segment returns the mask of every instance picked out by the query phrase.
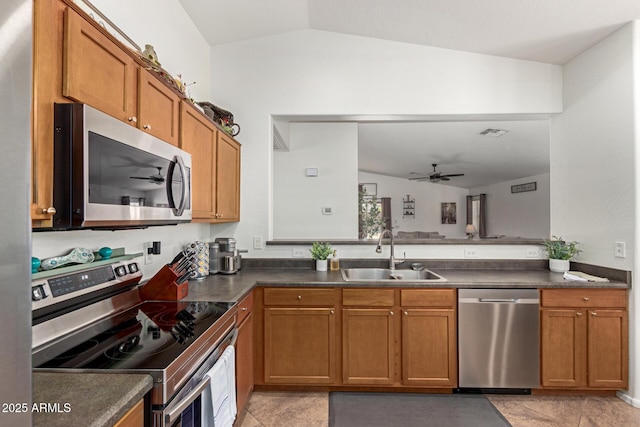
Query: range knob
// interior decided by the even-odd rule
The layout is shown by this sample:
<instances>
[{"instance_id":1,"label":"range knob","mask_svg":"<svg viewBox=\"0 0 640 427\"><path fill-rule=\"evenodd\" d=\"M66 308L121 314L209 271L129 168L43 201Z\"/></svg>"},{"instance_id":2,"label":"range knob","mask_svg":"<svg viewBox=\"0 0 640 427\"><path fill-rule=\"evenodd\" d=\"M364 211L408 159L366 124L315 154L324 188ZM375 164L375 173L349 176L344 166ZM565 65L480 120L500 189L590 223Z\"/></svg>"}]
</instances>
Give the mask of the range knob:
<instances>
[{"instance_id":1,"label":"range knob","mask_svg":"<svg viewBox=\"0 0 640 427\"><path fill-rule=\"evenodd\" d=\"M43 285L39 285L32 287L32 301L38 301L44 299L48 296L45 291Z\"/></svg>"},{"instance_id":2,"label":"range knob","mask_svg":"<svg viewBox=\"0 0 640 427\"><path fill-rule=\"evenodd\" d=\"M128 270L131 274L135 273L139 271L139 267L138 267L137 263L132 263L127 265L128 269Z\"/></svg>"},{"instance_id":3,"label":"range knob","mask_svg":"<svg viewBox=\"0 0 640 427\"><path fill-rule=\"evenodd\" d=\"M127 274L127 270L126 266L119 266L115 268L115 274L119 277L125 276Z\"/></svg>"}]
</instances>

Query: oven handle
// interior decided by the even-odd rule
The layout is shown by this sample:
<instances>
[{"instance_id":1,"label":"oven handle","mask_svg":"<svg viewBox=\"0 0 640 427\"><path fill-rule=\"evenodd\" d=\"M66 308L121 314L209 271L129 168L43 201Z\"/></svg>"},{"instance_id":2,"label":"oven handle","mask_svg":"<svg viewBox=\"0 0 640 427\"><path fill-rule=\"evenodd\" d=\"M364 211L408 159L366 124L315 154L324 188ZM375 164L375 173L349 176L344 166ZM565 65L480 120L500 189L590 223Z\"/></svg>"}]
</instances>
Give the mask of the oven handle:
<instances>
[{"instance_id":1,"label":"oven handle","mask_svg":"<svg viewBox=\"0 0 640 427\"><path fill-rule=\"evenodd\" d=\"M194 401L195 401L210 384L210 377L206 374L202 381L181 400L176 405L176 406L165 414L165 424L171 425L184 410ZM233 325L227 330L223 339L216 347L216 352L219 352L219 349L225 341L229 340L229 346L235 346L238 337L239 329ZM217 357L221 356L219 353Z\"/></svg>"},{"instance_id":2,"label":"oven handle","mask_svg":"<svg viewBox=\"0 0 640 427\"><path fill-rule=\"evenodd\" d=\"M166 413L165 418L165 424L170 425L174 422L191 403L197 399L210 384L210 378L207 374L200 383L179 402L177 404L174 408Z\"/></svg>"}]
</instances>

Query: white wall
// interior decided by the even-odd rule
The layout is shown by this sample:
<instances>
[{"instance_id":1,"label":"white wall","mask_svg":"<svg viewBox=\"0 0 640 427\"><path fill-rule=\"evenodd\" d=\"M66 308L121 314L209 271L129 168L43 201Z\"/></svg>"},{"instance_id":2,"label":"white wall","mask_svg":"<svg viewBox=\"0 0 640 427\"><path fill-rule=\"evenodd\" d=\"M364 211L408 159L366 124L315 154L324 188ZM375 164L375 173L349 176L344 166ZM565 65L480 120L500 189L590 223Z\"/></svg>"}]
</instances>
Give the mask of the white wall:
<instances>
[{"instance_id":1,"label":"white wall","mask_svg":"<svg viewBox=\"0 0 640 427\"><path fill-rule=\"evenodd\" d=\"M210 47L193 23L178 0L138 0L134 1L120 0L91 0L94 5L137 44L144 50L145 43L153 45L162 67L174 77L181 73L183 82L189 84L195 81L195 85L188 85L188 94L197 101L209 101L211 96L211 88Z\"/></svg>"},{"instance_id":2,"label":"white wall","mask_svg":"<svg viewBox=\"0 0 640 427\"><path fill-rule=\"evenodd\" d=\"M292 123L290 127L290 151L274 153L273 195L274 201L273 221L274 225L274 238L283 239L307 238L312 239L358 239L358 201L357 196L358 174L358 129L356 123ZM318 177L305 177L305 168L318 168ZM330 216L322 213L322 207L331 207L333 212Z\"/></svg>"},{"instance_id":3,"label":"white wall","mask_svg":"<svg viewBox=\"0 0 640 427\"><path fill-rule=\"evenodd\" d=\"M439 114L552 113L561 111L561 67L552 65L455 51L313 30L305 30L213 47L211 56L212 82L212 96L215 102L231 110L243 128L238 138L243 144L242 169L242 218L235 235L239 243L251 244L253 234L271 238L270 211L272 207L272 191L270 185L272 150L271 145L272 123L271 115L346 114ZM263 252L251 250L249 256L266 256Z\"/></svg>"},{"instance_id":4,"label":"white wall","mask_svg":"<svg viewBox=\"0 0 640 427\"><path fill-rule=\"evenodd\" d=\"M487 235L504 235L514 237L548 238L550 230L550 174L543 174L500 183L488 186L471 189L468 194L475 195L483 193L487 194L486 214ZM536 191L517 193L511 193L511 186L531 182L536 182L537 187Z\"/></svg>"},{"instance_id":5,"label":"white wall","mask_svg":"<svg viewBox=\"0 0 640 427\"><path fill-rule=\"evenodd\" d=\"M638 33L639 22L634 21L564 65L564 112L551 121L551 233L581 242L582 253L580 260L588 263L639 272L640 263L634 252L640 237L635 223L640 220L638 207L639 199L639 185L638 168L640 161L637 148L640 130L638 85L640 69L638 63L640 45ZM627 397L640 407L640 317L638 311L640 300L636 286L630 290L630 385ZM614 258L615 241L626 242L626 258Z\"/></svg>"},{"instance_id":6,"label":"white wall","mask_svg":"<svg viewBox=\"0 0 640 427\"><path fill-rule=\"evenodd\" d=\"M359 183L377 183L378 198L383 197L391 197L392 211L392 224L394 235L399 231L424 231L429 232L436 231L448 238L465 238L466 214L466 197L468 193L467 189L424 182L408 181L410 180L365 172L359 172ZM441 203L456 202L457 216L457 224L441 224ZM411 199L415 199L415 217L403 217L403 205L402 200L406 199L407 195L411 195Z\"/></svg>"},{"instance_id":7,"label":"white wall","mask_svg":"<svg viewBox=\"0 0 640 427\"><path fill-rule=\"evenodd\" d=\"M210 51L209 47L177 0L154 1L146 0L131 2L120 0L93 0L93 4L131 38L143 48L146 43L154 45L162 66L173 75L182 73L186 81L197 81L196 85L189 87L194 97L198 100L210 99ZM154 257L154 263L143 267L143 272L147 278L154 274L178 252L186 243L196 240L214 240L209 236L233 235L233 226L211 226L204 224L183 224L178 226L154 227L145 230L105 231L39 232L33 233L33 256L43 259L66 254L76 247L85 247L89 249L96 250L103 246L108 246L113 248L124 247L128 253L142 252L142 242L162 241L162 255Z\"/></svg>"}]
</instances>

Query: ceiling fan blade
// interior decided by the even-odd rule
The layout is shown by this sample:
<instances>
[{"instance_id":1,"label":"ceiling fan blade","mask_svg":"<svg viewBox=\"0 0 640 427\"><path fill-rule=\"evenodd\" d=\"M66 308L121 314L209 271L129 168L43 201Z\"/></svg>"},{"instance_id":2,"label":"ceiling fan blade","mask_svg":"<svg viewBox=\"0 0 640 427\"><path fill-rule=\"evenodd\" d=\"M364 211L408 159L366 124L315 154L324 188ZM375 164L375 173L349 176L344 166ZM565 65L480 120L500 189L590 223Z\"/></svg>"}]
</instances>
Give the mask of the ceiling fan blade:
<instances>
[{"instance_id":1,"label":"ceiling fan blade","mask_svg":"<svg viewBox=\"0 0 640 427\"><path fill-rule=\"evenodd\" d=\"M407 178L410 180L414 180L418 181L430 179L429 178L428 176L423 176L419 177Z\"/></svg>"},{"instance_id":2,"label":"ceiling fan blade","mask_svg":"<svg viewBox=\"0 0 640 427\"><path fill-rule=\"evenodd\" d=\"M441 175L442 178L447 177L451 177L464 176L464 174L447 174L445 175Z\"/></svg>"},{"instance_id":3,"label":"ceiling fan blade","mask_svg":"<svg viewBox=\"0 0 640 427\"><path fill-rule=\"evenodd\" d=\"M445 181L450 181L450 178L445 177L447 176L442 176L441 175L440 180Z\"/></svg>"}]
</instances>

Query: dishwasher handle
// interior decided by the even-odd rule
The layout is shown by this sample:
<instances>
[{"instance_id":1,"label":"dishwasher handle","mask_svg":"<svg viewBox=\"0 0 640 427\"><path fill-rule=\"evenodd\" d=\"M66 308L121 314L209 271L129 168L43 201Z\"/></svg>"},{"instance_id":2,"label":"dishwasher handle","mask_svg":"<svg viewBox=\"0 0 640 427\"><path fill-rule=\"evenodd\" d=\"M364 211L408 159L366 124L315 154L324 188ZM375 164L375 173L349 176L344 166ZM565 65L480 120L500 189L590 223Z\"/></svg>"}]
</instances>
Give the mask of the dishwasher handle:
<instances>
[{"instance_id":1,"label":"dishwasher handle","mask_svg":"<svg viewBox=\"0 0 640 427\"><path fill-rule=\"evenodd\" d=\"M459 303L498 303L521 304L539 304L539 298L459 298Z\"/></svg>"}]
</instances>

